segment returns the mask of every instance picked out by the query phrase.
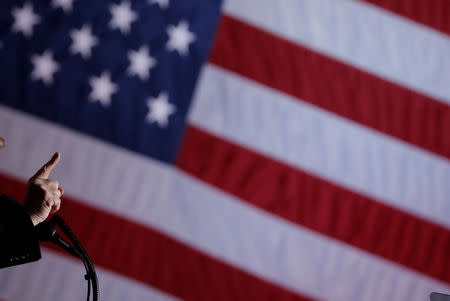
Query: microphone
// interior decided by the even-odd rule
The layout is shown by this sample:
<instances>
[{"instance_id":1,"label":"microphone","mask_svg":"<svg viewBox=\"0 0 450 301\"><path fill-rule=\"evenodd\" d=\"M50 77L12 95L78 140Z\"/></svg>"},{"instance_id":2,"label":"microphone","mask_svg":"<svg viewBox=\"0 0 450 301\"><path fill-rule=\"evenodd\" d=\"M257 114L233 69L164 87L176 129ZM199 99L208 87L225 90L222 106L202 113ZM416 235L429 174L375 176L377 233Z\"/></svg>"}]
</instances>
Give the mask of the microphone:
<instances>
[{"instance_id":1,"label":"microphone","mask_svg":"<svg viewBox=\"0 0 450 301\"><path fill-rule=\"evenodd\" d=\"M76 249L56 233L56 228L55 226L56 222L54 217L49 220L50 221L45 221L35 226L35 232L37 236L40 241L51 242L59 246L74 256L82 259L82 257L78 250Z\"/></svg>"},{"instance_id":2,"label":"microphone","mask_svg":"<svg viewBox=\"0 0 450 301\"><path fill-rule=\"evenodd\" d=\"M86 271L85 279L87 280L88 284L87 300L89 300L91 283L92 283L93 299L95 301L99 301L99 291L98 280L94 265L93 264L87 253L71 230L65 223L59 215L54 215L49 221L45 221L34 227L35 233L38 239L45 242L49 241L59 246L74 256L81 259L85 267ZM56 233L56 224L61 230L67 236L74 245L70 244L62 238Z\"/></svg>"}]
</instances>

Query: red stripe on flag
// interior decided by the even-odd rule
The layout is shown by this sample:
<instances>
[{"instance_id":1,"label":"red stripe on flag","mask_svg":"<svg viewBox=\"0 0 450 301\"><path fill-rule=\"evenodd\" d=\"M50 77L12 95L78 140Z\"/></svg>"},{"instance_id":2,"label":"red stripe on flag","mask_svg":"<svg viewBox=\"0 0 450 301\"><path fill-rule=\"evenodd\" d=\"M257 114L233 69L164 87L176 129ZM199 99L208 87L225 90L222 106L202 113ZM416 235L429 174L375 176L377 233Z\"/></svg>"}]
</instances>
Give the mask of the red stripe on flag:
<instances>
[{"instance_id":1,"label":"red stripe on flag","mask_svg":"<svg viewBox=\"0 0 450 301\"><path fill-rule=\"evenodd\" d=\"M307 102L374 129L450 159L450 140L447 131L450 127L450 107L442 103L372 75L300 46L228 16L223 16L210 59L211 63L303 100Z\"/></svg>"},{"instance_id":2,"label":"red stripe on flag","mask_svg":"<svg viewBox=\"0 0 450 301\"><path fill-rule=\"evenodd\" d=\"M95 264L125 276L147 284L186 300L311 300L305 297L299 296L240 270L234 268L145 226L89 206L65 196L63 200L60 213L83 244ZM0 174L0 191L19 199L23 199L26 187L24 183ZM45 244L53 249L60 251L58 248Z\"/></svg>"},{"instance_id":3,"label":"red stripe on flag","mask_svg":"<svg viewBox=\"0 0 450 301\"><path fill-rule=\"evenodd\" d=\"M447 0L430 0L426 1L420 0L360 0L362 1L370 3L399 15L442 32L446 34L450 34L450 2Z\"/></svg>"},{"instance_id":4,"label":"red stripe on flag","mask_svg":"<svg viewBox=\"0 0 450 301\"><path fill-rule=\"evenodd\" d=\"M450 263L448 259L450 248L450 231L444 228L335 185L311 175L231 143L191 126L188 130L177 161L177 166L184 171L237 197L259 208L302 226L336 239L440 280L450 283Z\"/></svg>"}]
</instances>

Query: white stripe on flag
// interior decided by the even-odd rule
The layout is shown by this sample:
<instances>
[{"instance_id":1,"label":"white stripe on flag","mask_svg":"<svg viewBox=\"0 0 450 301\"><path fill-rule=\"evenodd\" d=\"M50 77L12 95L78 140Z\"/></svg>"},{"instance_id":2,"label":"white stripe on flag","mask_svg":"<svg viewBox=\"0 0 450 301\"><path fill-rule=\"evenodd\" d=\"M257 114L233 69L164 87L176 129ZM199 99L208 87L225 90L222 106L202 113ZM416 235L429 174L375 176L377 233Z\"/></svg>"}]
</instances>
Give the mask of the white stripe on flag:
<instances>
[{"instance_id":1,"label":"white stripe on flag","mask_svg":"<svg viewBox=\"0 0 450 301\"><path fill-rule=\"evenodd\" d=\"M410 88L428 95L444 102L450 103L450 90L448 86L450 79L450 40L448 36L383 10L359 1L313 0L285 0L281 1L273 0L226 0L224 6L225 12L242 20L312 49Z\"/></svg>"},{"instance_id":2,"label":"white stripe on flag","mask_svg":"<svg viewBox=\"0 0 450 301\"><path fill-rule=\"evenodd\" d=\"M4 107L0 105L0 128L6 129L5 138L9 145L2 153L0 171L26 179L56 149L62 153L62 159L53 176L61 182L67 193L89 204L158 230L209 255L292 291L322 299L345 300L425 300L432 290L449 291L449 286L379 258L297 226L280 218L271 215L208 186L167 165L158 163L145 157L73 132Z\"/></svg>"},{"instance_id":3,"label":"white stripe on flag","mask_svg":"<svg viewBox=\"0 0 450 301\"><path fill-rule=\"evenodd\" d=\"M52 300L77 301L86 299L87 289L87 283L84 279L85 270L82 262L56 253L42 248L42 259L36 262L3 269L0 270L0 297L8 301L12 301L19 300L23 301ZM133 301L149 300L162 301L179 300L152 288L124 277L95 267L99 278L100 294L100 300L117 301Z\"/></svg>"},{"instance_id":4,"label":"white stripe on flag","mask_svg":"<svg viewBox=\"0 0 450 301\"><path fill-rule=\"evenodd\" d=\"M328 112L214 66L208 64L203 71L189 116L189 122L225 139L245 146L330 181L432 221L450 227L448 215L450 211L450 165L447 160Z\"/></svg>"}]
</instances>

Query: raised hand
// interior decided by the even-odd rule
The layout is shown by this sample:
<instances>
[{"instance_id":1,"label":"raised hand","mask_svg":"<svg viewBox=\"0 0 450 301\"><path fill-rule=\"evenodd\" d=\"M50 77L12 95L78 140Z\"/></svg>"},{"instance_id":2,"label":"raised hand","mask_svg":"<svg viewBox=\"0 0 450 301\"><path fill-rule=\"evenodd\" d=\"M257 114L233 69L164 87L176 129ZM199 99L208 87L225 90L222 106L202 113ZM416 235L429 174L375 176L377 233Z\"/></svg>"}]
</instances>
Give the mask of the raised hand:
<instances>
[{"instance_id":1,"label":"raised hand","mask_svg":"<svg viewBox=\"0 0 450 301\"><path fill-rule=\"evenodd\" d=\"M29 179L27 191L24 203L25 208L29 214L34 225L36 225L42 222L47 218L49 214L58 211L61 203L61 196L65 193L63 189L59 187L59 182L52 179L48 179L52 170L60 160L60 155L57 151L49 161L45 164Z\"/></svg>"}]
</instances>

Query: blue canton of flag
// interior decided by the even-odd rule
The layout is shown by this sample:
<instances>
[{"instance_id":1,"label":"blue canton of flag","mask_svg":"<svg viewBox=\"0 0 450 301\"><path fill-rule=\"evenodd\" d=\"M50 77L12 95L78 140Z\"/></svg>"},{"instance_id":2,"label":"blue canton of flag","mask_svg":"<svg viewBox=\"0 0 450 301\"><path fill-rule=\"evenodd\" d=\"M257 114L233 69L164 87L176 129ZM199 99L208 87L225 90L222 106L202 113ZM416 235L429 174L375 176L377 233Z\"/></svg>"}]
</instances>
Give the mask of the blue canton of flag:
<instances>
[{"instance_id":1,"label":"blue canton of flag","mask_svg":"<svg viewBox=\"0 0 450 301\"><path fill-rule=\"evenodd\" d=\"M185 120L197 78L210 49L220 14L221 0L202 0L180 1L157 0L115 1L56 0L50 1L22 1L9 0L0 2L0 69L0 82L0 102L135 151L169 162L174 161L185 127Z\"/></svg>"}]
</instances>

